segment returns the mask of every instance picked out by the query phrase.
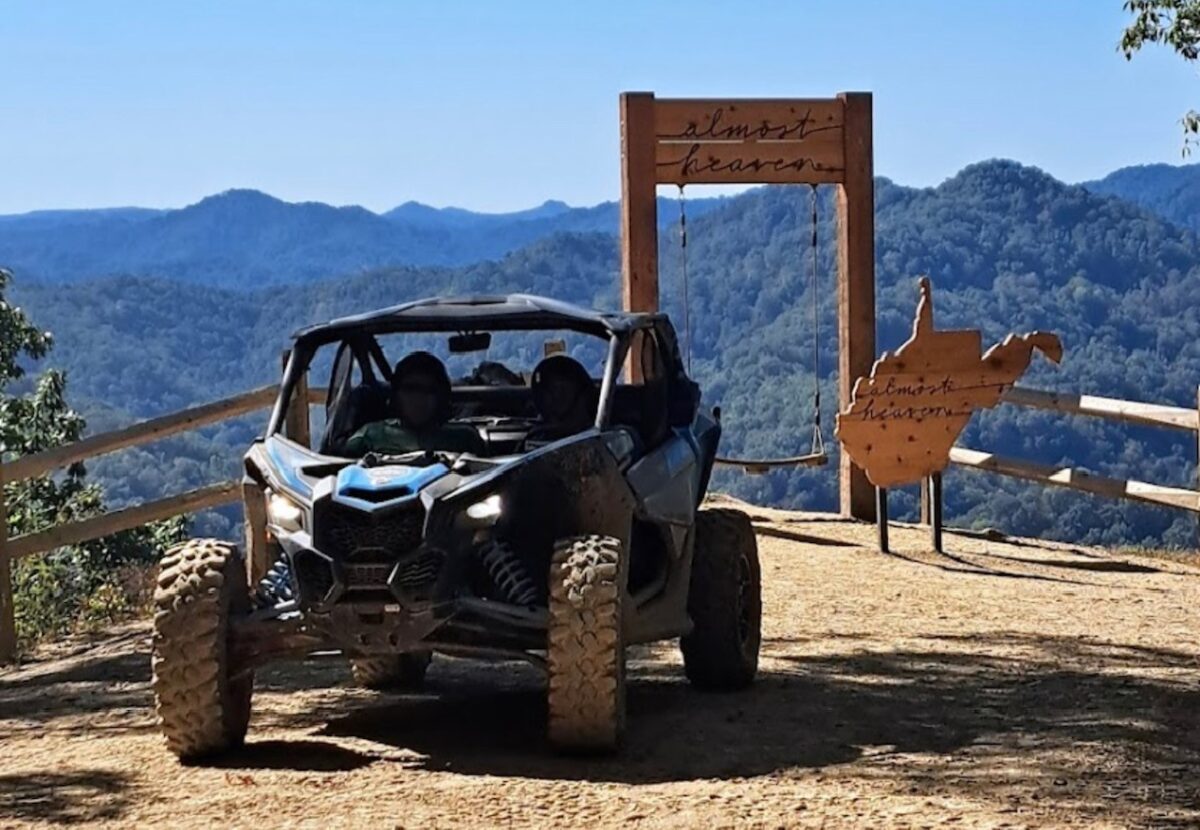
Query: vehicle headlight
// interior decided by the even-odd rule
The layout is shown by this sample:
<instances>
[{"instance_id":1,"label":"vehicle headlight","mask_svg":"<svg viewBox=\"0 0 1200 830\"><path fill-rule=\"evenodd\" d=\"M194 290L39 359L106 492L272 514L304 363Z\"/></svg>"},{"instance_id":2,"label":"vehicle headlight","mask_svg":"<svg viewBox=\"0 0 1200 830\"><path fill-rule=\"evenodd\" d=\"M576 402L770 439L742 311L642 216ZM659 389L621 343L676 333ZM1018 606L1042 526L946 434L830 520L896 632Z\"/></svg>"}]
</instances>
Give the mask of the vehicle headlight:
<instances>
[{"instance_id":1,"label":"vehicle headlight","mask_svg":"<svg viewBox=\"0 0 1200 830\"><path fill-rule=\"evenodd\" d=\"M494 523L502 513L502 504L500 495L496 494L488 497L467 507L465 512L467 517L478 522Z\"/></svg>"},{"instance_id":2,"label":"vehicle headlight","mask_svg":"<svg viewBox=\"0 0 1200 830\"><path fill-rule=\"evenodd\" d=\"M270 523L285 531L299 531L302 526L303 511L298 504L286 496L279 493L271 493L267 500L267 514Z\"/></svg>"}]
</instances>

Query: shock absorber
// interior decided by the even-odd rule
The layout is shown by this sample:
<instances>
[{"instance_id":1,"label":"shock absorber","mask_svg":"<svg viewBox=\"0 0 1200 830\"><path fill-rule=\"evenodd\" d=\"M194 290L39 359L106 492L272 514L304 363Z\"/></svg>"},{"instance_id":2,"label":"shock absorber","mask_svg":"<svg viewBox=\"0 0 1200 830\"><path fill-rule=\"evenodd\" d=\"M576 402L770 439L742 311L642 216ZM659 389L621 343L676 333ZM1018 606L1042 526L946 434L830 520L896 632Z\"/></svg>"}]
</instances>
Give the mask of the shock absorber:
<instances>
[{"instance_id":1,"label":"shock absorber","mask_svg":"<svg viewBox=\"0 0 1200 830\"><path fill-rule=\"evenodd\" d=\"M290 601L295 598L289 564L286 556L281 554L257 585L254 597L254 605L260 608L272 606L282 602Z\"/></svg>"},{"instance_id":2,"label":"shock absorber","mask_svg":"<svg viewBox=\"0 0 1200 830\"><path fill-rule=\"evenodd\" d=\"M492 585L502 600L512 604L526 607L535 605L537 600L537 588L522 562L508 544L498 541L490 541L480 548L479 553L482 566Z\"/></svg>"}]
</instances>

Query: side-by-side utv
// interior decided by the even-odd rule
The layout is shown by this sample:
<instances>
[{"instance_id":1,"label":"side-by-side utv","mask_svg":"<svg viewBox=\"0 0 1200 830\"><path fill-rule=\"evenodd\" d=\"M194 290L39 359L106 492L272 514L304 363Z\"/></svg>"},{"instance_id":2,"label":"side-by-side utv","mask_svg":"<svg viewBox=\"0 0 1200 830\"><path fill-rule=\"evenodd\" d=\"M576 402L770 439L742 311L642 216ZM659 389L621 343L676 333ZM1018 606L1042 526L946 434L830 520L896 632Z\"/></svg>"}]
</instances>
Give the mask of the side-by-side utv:
<instances>
[{"instance_id":1,"label":"side-by-side utv","mask_svg":"<svg viewBox=\"0 0 1200 830\"><path fill-rule=\"evenodd\" d=\"M566 750L610 750L620 742L624 723L625 647L680 637L687 677L700 689L727 690L747 686L756 674L760 637L760 573L752 525L741 511L701 507L720 437L720 423L699 408L700 390L684 371L672 326L665 315L597 312L542 298L516 295L420 301L310 327L297 333L267 430L245 456L246 555L224 540L193 540L165 553L158 582L153 643L153 683L159 724L172 752L187 760L239 746L247 732L255 669L268 661L337 650L350 662L355 680L371 687L412 688L420 684L433 655L533 662L547 673L548 731L551 745ZM394 361L416 350L445 355L452 376L445 416L454 430L471 430L471 451L427 446L404 452L353 449L363 430L392 419ZM539 365L546 360L587 364L584 380L589 421L567 428L555 418ZM311 447L284 433L289 413L310 405L305 377L329 371L324 414Z\"/></svg>"}]
</instances>

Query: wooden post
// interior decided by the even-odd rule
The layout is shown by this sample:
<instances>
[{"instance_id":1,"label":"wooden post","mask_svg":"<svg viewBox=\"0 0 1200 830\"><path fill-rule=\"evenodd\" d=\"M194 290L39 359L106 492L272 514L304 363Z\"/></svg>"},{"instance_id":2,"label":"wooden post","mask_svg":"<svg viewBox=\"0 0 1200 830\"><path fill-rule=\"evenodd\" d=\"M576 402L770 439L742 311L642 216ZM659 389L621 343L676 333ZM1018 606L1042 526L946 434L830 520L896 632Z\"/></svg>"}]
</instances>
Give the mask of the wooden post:
<instances>
[{"instance_id":1,"label":"wooden post","mask_svg":"<svg viewBox=\"0 0 1200 830\"><path fill-rule=\"evenodd\" d=\"M621 94L621 226L622 304L628 312L656 311L659 306L656 184L838 184L839 333L840 408L849 408L855 379L868 374L875 357L874 225L872 97L869 93L840 93L837 99L658 99L650 92ZM863 472L843 453L840 471L840 503L843 514L868 521L875 516L874 489ZM641 367L629 361L626 376L633 383L641 381Z\"/></svg>"},{"instance_id":2,"label":"wooden post","mask_svg":"<svg viewBox=\"0 0 1200 830\"><path fill-rule=\"evenodd\" d=\"M927 478L922 480L920 488L919 515L919 523L925 525L930 525L932 520L931 513L930 501L931 479Z\"/></svg>"},{"instance_id":3,"label":"wooden post","mask_svg":"<svg viewBox=\"0 0 1200 830\"><path fill-rule=\"evenodd\" d=\"M888 498L887 488L874 488L875 501L874 508L877 524L879 550L883 553L890 553Z\"/></svg>"},{"instance_id":4,"label":"wooden post","mask_svg":"<svg viewBox=\"0 0 1200 830\"><path fill-rule=\"evenodd\" d=\"M843 93L838 96L844 103L844 179L837 192L839 278L838 282L839 344L839 409L849 408L855 379L868 375L876 356L875 329L874 220L872 111L871 93ZM840 506L842 514L863 520L874 519L873 488L862 470L843 451L840 461Z\"/></svg>"},{"instance_id":5,"label":"wooden post","mask_svg":"<svg viewBox=\"0 0 1200 830\"><path fill-rule=\"evenodd\" d=\"M1200 489L1200 387L1198 387L1197 400L1197 462L1196 467L1198 489ZM1198 513L1198 533L1197 544L1199 550L1200 548L1200 513Z\"/></svg>"},{"instance_id":6,"label":"wooden post","mask_svg":"<svg viewBox=\"0 0 1200 830\"><path fill-rule=\"evenodd\" d=\"M245 554L248 583L252 588L264 577L271 564L268 560L268 541L266 529L267 520L264 490L252 481L247 480L242 483L242 498L244 513Z\"/></svg>"},{"instance_id":7,"label":"wooden post","mask_svg":"<svg viewBox=\"0 0 1200 830\"><path fill-rule=\"evenodd\" d=\"M0 665L10 663L15 659L17 643L16 638L14 597L12 580L11 563L7 550L8 530L4 489L4 467L0 463Z\"/></svg>"},{"instance_id":8,"label":"wooden post","mask_svg":"<svg viewBox=\"0 0 1200 830\"><path fill-rule=\"evenodd\" d=\"M311 443L311 438L309 412L309 400L307 371L297 378L287 409L285 417L285 433L288 438L305 447L309 447ZM285 350L282 357L282 363L285 371L291 353Z\"/></svg>"},{"instance_id":9,"label":"wooden post","mask_svg":"<svg viewBox=\"0 0 1200 830\"><path fill-rule=\"evenodd\" d=\"M621 143L621 256L623 308L628 311L650 312L659 310L657 235L655 101L653 93L621 93L620 99ZM629 382L641 382L641 366L631 355L626 367Z\"/></svg>"}]
</instances>

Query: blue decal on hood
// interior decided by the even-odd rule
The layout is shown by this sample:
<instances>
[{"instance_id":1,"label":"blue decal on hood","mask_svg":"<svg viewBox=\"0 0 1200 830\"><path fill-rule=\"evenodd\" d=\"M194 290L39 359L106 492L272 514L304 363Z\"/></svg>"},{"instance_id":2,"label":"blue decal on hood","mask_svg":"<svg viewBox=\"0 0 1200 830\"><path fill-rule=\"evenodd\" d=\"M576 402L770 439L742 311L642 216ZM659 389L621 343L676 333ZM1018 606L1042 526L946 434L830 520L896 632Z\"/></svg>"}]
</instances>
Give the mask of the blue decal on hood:
<instances>
[{"instance_id":1,"label":"blue decal on hood","mask_svg":"<svg viewBox=\"0 0 1200 830\"><path fill-rule=\"evenodd\" d=\"M306 463L311 463L311 458L291 449L277 440L272 436L265 441L264 449L272 465L273 471L282 479L284 484L305 498L310 498L312 494L312 486L302 478L298 471L299 467Z\"/></svg>"},{"instance_id":2,"label":"blue decal on hood","mask_svg":"<svg viewBox=\"0 0 1200 830\"><path fill-rule=\"evenodd\" d=\"M422 489L447 474L450 470L444 465L439 463L424 467L413 467L401 465L391 465L367 468L356 465L346 467L338 472L332 497L335 501L369 511L393 505L416 497Z\"/></svg>"}]
</instances>

